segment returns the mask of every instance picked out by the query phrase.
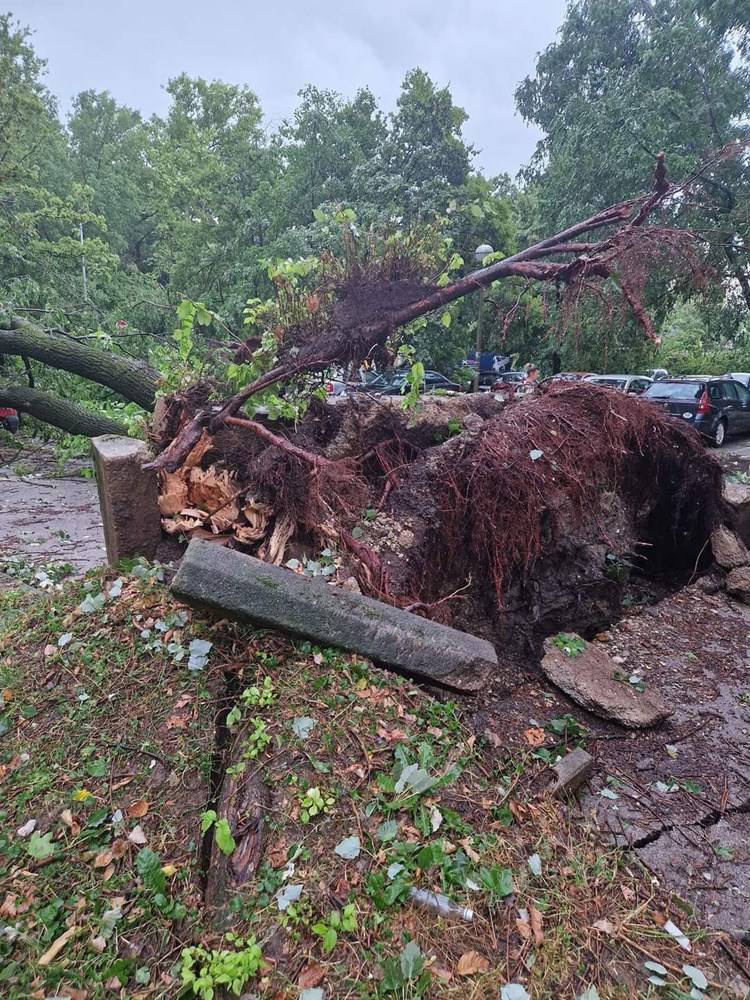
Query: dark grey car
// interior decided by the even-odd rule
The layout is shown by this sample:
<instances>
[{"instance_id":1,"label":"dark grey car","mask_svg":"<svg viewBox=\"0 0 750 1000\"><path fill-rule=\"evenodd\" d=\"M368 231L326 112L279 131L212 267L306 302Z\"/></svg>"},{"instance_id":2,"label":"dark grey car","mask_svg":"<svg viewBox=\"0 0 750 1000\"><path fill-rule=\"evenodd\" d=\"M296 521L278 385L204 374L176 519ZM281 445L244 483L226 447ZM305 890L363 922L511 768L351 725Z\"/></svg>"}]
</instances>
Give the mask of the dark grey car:
<instances>
[{"instance_id":1,"label":"dark grey car","mask_svg":"<svg viewBox=\"0 0 750 1000\"><path fill-rule=\"evenodd\" d=\"M665 379L654 382L644 394L642 398L695 427L715 447L721 447L729 434L750 433L750 391L735 379L694 376L690 377Z\"/></svg>"}]
</instances>

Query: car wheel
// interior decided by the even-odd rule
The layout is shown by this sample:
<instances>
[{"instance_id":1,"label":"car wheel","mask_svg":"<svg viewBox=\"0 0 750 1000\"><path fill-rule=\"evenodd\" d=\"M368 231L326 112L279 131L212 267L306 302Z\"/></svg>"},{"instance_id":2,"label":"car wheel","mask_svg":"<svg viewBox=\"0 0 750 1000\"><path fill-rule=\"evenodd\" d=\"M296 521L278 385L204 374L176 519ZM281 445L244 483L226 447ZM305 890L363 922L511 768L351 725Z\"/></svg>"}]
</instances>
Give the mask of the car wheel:
<instances>
[{"instance_id":1,"label":"car wheel","mask_svg":"<svg viewBox=\"0 0 750 1000\"><path fill-rule=\"evenodd\" d=\"M716 448L722 447L725 441L726 435L726 422L721 418L717 423L712 436L711 437L711 445Z\"/></svg>"}]
</instances>

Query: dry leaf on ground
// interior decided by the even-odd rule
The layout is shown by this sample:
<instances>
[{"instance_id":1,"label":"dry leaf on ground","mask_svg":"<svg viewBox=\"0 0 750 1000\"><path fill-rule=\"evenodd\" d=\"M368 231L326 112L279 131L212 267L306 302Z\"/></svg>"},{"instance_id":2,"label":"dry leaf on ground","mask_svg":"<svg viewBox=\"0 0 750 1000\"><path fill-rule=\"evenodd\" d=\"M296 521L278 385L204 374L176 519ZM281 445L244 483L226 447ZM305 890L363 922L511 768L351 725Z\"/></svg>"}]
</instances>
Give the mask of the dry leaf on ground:
<instances>
[{"instance_id":1,"label":"dry leaf on ground","mask_svg":"<svg viewBox=\"0 0 750 1000\"><path fill-rule=\"evenodd\" d=\"M482 955L476 951L472 950L463 954L459 959L456 970L459 975L464 976L470 976L479 973L483 973L489 971L489 961Z\"/></svg>"}]
</instances>

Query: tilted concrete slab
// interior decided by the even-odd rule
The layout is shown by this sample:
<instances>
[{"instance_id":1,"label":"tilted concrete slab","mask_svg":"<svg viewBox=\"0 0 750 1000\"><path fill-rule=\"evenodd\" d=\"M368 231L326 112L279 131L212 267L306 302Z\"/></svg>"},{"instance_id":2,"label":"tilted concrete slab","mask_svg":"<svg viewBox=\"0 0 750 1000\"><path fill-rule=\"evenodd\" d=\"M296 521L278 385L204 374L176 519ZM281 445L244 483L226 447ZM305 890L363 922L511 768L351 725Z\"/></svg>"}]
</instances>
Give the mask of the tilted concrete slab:
<instances>
[{"instance_id":1,"label":"tilted concrete slab","mask_svg":"<svg viewBox=\"0 0 750 1000\"><path fill-rule=\"evenodd\" d=\"M483 688L498 668L495 650L488 641L436 623L364 596L308 578L207 541L192 540L172 584L172 593L191 605L217 610L233 618L265 626L354 652L414 677L462 691L477 691Z\"/></svg>"}]
</instances>

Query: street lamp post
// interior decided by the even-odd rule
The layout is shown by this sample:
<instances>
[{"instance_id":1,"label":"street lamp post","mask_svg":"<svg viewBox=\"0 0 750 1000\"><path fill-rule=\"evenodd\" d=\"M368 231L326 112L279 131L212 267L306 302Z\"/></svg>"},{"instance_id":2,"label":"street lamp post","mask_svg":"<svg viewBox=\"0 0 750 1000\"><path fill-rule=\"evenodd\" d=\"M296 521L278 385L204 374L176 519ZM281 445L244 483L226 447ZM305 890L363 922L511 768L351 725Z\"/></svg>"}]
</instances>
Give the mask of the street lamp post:
<instances>
[{"instance_id":1,"label":"street lamp post","mask_svg":"<svg viewBox=\"0 0 750 1000\"><path fill-rule=\"evenodd\" d=\"M476 360L476 368L474 378L473 391L478 393L479 389L482 344L482 319L485 289L480 286L479 295L479 301L475 352ZM493 252L493 247L486 242L477 247L474 253L474 257L477 264L482 267L486 257Z\"/></svg>"}]
</instances>

